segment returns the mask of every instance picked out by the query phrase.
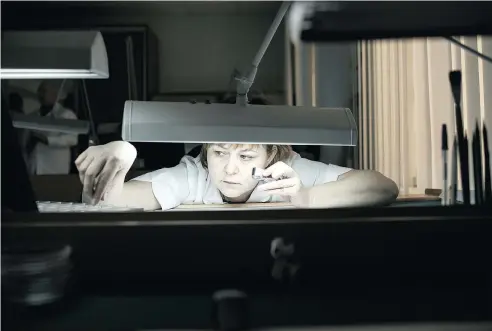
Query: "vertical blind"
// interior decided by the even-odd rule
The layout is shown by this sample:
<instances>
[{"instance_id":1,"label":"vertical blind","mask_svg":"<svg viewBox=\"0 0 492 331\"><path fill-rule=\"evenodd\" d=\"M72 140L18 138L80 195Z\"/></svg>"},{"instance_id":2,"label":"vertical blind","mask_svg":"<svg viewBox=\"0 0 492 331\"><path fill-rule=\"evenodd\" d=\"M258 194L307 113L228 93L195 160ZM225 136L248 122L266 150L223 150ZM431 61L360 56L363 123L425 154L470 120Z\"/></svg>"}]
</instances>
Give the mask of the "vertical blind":
<instances>
[{"instance_id":1,"label":"vertical blind","mask_svg":"<svg viewBox=\"0 0 492 331\"><path fill-rule=\"evenodd\" d=\"M426 188L442 188L441 129L442 124L447 124L448 132L448 142L451 147L455 131L454 105L448 75L451 70L462 70L462 107L464 127L470 142L470 166L472 161L471 154L471 137L477 121L481 129L484 123L488 131L488 140L492 143L492 64L483 60L443 38L417 38L411 39L363 41L358 46L359 120L359 158L360 168L377 170L394 180L400 187L400 194L423 193ZM462 43L492 57L492 37L476 36L478 37L454 37ZM474 187L471 179L471 190Z\"/></svg>"}]
</instances>

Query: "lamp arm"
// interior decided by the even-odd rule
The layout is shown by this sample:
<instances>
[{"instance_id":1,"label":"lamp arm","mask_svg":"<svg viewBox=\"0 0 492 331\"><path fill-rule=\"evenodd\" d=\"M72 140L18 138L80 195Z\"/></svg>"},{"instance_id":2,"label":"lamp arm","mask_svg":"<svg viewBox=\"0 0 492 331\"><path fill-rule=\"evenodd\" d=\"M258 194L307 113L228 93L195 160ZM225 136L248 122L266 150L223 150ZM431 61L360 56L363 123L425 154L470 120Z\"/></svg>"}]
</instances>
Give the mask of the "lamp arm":
<instances>
[{"instance_id":1,"label":"lamp arm","mask_svg":"<svg viewBox=\"0 0 492 331\"><path fill-rule=\"evenodd\" d=\"M258 67L275 34L290 6L292 2L286 1L288 2L283 2L279 10L262 43L252 63L250 68L245 75L242 75L236 78L237 82L236 97L236 104L244 106L248 105L248 100L247 95L254 82Z\"/></svg>"}]
</instances>

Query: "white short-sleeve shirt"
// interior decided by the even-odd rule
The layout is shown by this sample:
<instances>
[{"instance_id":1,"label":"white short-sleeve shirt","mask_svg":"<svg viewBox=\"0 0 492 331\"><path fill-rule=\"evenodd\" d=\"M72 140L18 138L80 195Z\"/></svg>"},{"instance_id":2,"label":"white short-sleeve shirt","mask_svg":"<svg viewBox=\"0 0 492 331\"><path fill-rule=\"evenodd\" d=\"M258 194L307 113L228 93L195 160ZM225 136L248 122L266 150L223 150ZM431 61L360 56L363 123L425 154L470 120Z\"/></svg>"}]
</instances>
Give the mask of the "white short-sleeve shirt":
<instances>
[{"instance_id":1,"label":"white short-sleeve shirt","mask_svg":"<svg viewBox=\"0 0 492 331\"><path fill-rule=\"evenodd\" d=\"M218 189L212 182L207 170L202 165L199 157L194 158L189 156L184 156L176 167L166 168L147 173L132 180L151 182L153 193L163 210L171 209L183 204L221 204L225 203ZM352 169L310 160L301 157L296 153L292 153L292 156L285 163L292 167L294 171L298 174L304 187L311 187L329 182L336 181L340 175L344 174ZM251 195L247 202L286 202L288 198L275 195L272 196L255 189Z\"/></svg>"}]
</instances>

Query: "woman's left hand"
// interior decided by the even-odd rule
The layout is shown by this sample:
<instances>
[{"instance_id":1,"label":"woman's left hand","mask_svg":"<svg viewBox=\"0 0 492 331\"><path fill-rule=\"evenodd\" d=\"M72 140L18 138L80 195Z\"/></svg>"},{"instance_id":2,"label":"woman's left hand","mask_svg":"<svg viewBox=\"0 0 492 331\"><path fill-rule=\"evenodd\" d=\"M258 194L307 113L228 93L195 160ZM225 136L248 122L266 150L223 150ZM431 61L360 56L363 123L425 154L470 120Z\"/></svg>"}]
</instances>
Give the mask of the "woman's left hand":
<instances>
[{"instance_id":1,"label":"woman's left hand","mask_svg":"<svg viewBox=\"0 0 492 331\"><path fill-rule=\"evenodd\" d=\"M283 162L277 162L263 171L263 176L271 176L275 181L263 184L258 186L257 189L271 195L276 195L287 196L292 197L298 194L302 187L302 183L297 173L289 166Z\"/></svg>"}]
</instances>

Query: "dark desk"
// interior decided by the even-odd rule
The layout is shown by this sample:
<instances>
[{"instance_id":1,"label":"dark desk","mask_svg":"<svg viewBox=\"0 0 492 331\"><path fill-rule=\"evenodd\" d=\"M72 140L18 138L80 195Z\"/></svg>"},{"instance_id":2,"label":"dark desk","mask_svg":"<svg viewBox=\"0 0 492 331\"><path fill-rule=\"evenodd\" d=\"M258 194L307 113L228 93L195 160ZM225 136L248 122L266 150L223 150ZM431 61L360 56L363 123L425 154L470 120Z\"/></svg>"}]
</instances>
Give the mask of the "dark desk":
<instances>
[{"instance_id":1,"label":"dark desk","mask_svg":"<svg viewBox=\"0 0 492 331\"><path fill-rule=\"evenodd\" d=\"M2 241L36 238L51 242L56 239L68 240L73 247L77 280L74 293L56 306L25 310L2 304L2 326L7 330L125 330L174 328L179 329L210 329L211 295L217 289L234 287L245 290L251 298L251 321L254 327L317 325L343 325L398 322L475 321L492 321L492 272L490 265L492 223L485 209L477 216L477 209L457 207L446 209L450 215L442 216L440 208L379 209L314 211L290 210L270 211L190 213L145 213L147 225L138 225L135 214L122 215L129 223L103 221L107 215L74 215L70 221L83 220L94 225L74 227L55 224L57 219L63 221L64 215L38 215L39 219L55 222L51 225L22 227L10 226L2 220ZM271 262L268 252L270 241L280 233L291 238L301 247L302 272L295 284L279 284L270 278ZM214 220L215 225L201 226L190 219L193 215ZM155 219L181 218L183 223L151 222ZM281 227L276 226L275 219L288 221L290 217L297 221ZM256 219L255 224L241 224L241 219ZM244 248L253 239L255 244Z\"/></svg>"},{"instance_id":2,"label":"dark desk","mask_svg":"<svg viewBox=\"0 0 492 331\"><path fill-rule=\"evenodd\" d=\"M413 207L440 206L441 204L441 199L439 196L435 196L429 195L422 194L418 195L400 195L397 199L390 207Z\"/></svg>"}]
</instances>

